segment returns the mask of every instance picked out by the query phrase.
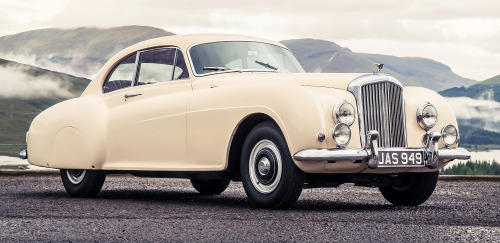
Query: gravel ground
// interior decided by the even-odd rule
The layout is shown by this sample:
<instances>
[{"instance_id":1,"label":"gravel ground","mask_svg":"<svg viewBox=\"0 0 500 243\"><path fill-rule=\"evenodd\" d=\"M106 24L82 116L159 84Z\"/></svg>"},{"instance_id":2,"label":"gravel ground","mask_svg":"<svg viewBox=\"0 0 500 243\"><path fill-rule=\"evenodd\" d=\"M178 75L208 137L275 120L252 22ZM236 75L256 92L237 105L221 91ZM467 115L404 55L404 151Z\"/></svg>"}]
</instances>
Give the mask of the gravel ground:
<instances>
[{"instance_id":1,"label":"gravel ground","mask_svg":"<svg viewBox=\"0 0 500 243\"><path fill-rule=\"evenodd\" d=\"M108 176L102 192L95 199L78 199L69 197L65 192L59 177L55 175L0 176L0 242L44 241L101 242L135 241L256 242L278 241L363 242L397 241L414 242L500 242L500 181L439 181L435 192L427 202L418 207L395 207L386 202L376 188L355 187L348 184L337 188L305 189L297 203L289 210L261 210L249 208L241 183L234 183L220 196L201 196L192 188L188 180L139 178L128 176Z\"/></svg>"}]
</instances>

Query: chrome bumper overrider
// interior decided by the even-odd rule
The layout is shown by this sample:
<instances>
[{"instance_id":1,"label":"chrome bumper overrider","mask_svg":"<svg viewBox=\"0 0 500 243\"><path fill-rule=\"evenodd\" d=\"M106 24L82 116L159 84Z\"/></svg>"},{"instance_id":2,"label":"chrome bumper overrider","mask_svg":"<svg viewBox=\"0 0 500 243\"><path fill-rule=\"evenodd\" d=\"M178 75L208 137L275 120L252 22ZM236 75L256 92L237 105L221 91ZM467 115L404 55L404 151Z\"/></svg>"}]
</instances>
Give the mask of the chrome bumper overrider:
<instances>
[{"instance_id":1,"label":"chrome bumper overrider","mask_svg":"<svg viewBox=\"0 0 500 243\"><path fill-rule=\"evenodd\" d=\"M26 149L24 150L23 150L19 153L18 157L22 159L26 159L28 158L28 154Z\"/></svg>"},{"instance_id":2,"label":"chrome bumper overrider","mask_svg":"<svg viewBox=\"0 0 500 243\"><path fill-rule=\"evenodd\" d=\"M378 151L389 150L408 151L423 150L424 154L424 165L432 170L438 167L438 162L440 159L445 160L451 160L455 159L466 160L470 158L470 155L468 151L462 148L455 148L451 149L447 148L438 149L438 142L442 135L436 131L429 134L429 138L427 142L427 146L423 148L378 148L377 142L378 132L376 131L370 131L367 135L367 146L364 148L342 149L307 149L299 151L293 156L296 161L315 161L319 162L324 161L344 161L348 160L353 161L368 161L368 168L375 169L378 167Z\"/></svg>"}]
</instances>

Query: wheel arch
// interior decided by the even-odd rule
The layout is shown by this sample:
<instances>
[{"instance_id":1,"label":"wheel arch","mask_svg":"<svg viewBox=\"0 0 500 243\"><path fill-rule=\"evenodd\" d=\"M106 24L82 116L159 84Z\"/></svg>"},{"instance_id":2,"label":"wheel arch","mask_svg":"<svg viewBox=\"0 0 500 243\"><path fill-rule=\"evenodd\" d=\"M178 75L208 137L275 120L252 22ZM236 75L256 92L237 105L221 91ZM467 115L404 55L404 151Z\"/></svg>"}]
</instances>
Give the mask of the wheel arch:
<instances>
[{"instance_id":1,"label":"wheel arch","mask_svg":"<svg viewBox=\"0 0 500 243\"><path fill-rule=\"evenodd\" d=\"M276 126L280 127L278 123L270 116L266 114L262 113L255 113L249 115L243 119L241 121L234 130L232 138L230 143L227 161L227 167L226 171L228 171L232 180L237 181L241 181L240 170L240 162L241 154L244 142L246 138L252 129L259 124L263 122L273 122Z\"/></svg>"}]
</instances>

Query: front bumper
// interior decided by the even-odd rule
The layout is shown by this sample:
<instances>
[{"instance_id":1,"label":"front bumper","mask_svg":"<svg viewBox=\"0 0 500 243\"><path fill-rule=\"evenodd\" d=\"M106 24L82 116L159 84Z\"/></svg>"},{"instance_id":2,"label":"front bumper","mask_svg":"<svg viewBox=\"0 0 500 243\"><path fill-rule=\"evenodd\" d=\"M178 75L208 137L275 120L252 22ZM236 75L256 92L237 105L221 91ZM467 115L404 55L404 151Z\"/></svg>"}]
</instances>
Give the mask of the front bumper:
<instances>
[{"instance_id":1,"label":"front bumper","mask_svg":"<svg viewBox=\"0 0 500 243\"><path fill-rule=\"evenodd\" d=\"M377 144L378 132L374 131L370 131L367 135L367 145L365 148L343 149L308 149L302 150L294 154L294 159L298 161L314 161L318 162L327 161L367 161L368 168L375 169L379 166L378 156L379 152L388 151L392 151L396 149L399 151L411 151L420 150L424 152L424 166L433 169L438 168L438 160L453 160L455 159L466 160L470 158L469 152L463 148L438 148L438 141L441 137L441 133L435 132L431 133L427 142L427 146L422 148L379 148Z\"/></svg>"}]
</instances>

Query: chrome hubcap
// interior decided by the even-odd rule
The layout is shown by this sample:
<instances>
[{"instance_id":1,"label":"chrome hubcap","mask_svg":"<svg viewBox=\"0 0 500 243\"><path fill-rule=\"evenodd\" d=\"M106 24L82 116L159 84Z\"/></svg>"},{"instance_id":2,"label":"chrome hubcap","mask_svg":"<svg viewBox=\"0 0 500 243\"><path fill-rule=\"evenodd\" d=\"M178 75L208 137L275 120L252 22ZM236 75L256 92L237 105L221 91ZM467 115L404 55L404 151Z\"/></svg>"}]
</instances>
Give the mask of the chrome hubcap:
<instances>
[{"instance_id":1,"label":"chrome hubcap","mask_svg":"<svg viewBox=\"0 0 500 243\"><path fill-rule=\"evenodd\" d=\"M258 166L258 170L260 175L263 176L268 175L270 171L271 167L271 165L269 159L266 157L264 157L259 161Z\"/></svg>"},{"instance_id":2,"label":"chrome hubcap","mask_svg":"<svg viewBox=\"0 0 500 243\"><path fill-rule=\"evenodd\" d=\"M278 148L271 140L264 139L256 143L252 150L250 154L249 163L249 169L250 179L255 189L264 194L268 194L274 191L277 187L280 181L282 172L282 161L280 153Z\"/></svg>"},{"instance_id":3,"label":"chrome hubcap","mask_svg":"<svg viewBox=\"0 0 500 243\"><path fill-rule=\"evenodd\" d=\"M86 173L86 170L66 170L66 173L68 178L71 183L76 185L81 183L85 177Z\"/></svg>"}]
</instances>

